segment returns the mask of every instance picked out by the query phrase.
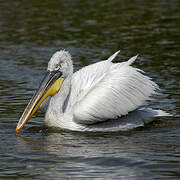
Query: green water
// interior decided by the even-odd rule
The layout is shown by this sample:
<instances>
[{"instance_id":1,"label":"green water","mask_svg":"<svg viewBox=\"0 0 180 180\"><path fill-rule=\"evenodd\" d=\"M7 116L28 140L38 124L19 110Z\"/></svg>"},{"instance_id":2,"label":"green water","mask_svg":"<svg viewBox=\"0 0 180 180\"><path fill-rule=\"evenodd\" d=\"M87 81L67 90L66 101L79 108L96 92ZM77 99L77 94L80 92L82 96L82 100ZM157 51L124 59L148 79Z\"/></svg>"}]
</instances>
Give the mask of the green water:
<instances>
[{"instance_id":1,"label":"green water","mask_svg":"<svg viewBox=\"0 0 180 180\"><path fill-rule=\"evenodd\" d=\"M45 1L10 0L4 1L0 0L0 179L116 179L137 180L164 179L180 179L180 126L179 105L180 99L179 94L180 80L178 74L180 70L180 20L180 0L165 1L157 0L150 1L134 0L114 0L110 1L106 0L97 1L65 0ZM119 49L122 51L115 61L120 62L126 60L130 57L139 54L139 58L134 65L144 70L160 87L163 94L150 104L150 107L161 109L171 113L173 117L158 118L156 122L143 128L124 133L119 132L111 134L90 134L71 132L53 131L43 128L43 114L38 113L29 122L19 135L15 135L15 128L18 120L25 107L46 71L47 63L53 53L60 49L66 49L71 53L74 63L75 70L87 65L107 58Z\"/></svg>"}]
</instances>

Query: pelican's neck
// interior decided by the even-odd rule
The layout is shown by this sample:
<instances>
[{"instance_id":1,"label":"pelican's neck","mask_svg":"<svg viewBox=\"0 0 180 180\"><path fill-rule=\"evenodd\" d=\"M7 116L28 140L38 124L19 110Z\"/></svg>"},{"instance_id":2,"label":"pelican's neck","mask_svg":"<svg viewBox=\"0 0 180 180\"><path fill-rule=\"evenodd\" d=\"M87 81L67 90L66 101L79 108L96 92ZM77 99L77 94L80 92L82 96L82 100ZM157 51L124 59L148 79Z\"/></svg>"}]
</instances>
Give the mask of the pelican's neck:
<instances>
[{"instance_id":1,"label":"pelican's neck","mask_svg":"<svg viewBox=\"0 0 180 180\"><path fill-rule=\"evenodd\" d=\"M68 96L70 92L71 86L71 82L72 74L71 76L69 75L64 81L61 88L57 94L53 96L52 97L50 102L49 107L51 110L52 111L58 114L63 114L65 110L67 101L68 101Z\"/></svg>"},{"instance_id":2,"label":"pelican's neck","mask_svg":"<svg viewBox=\"0 0 180 180\"><path fill-rule=\"evenodd\" d=\"M49 103L48 109L47 109L45 117L45 121L48 126L53 126L57 127L58 126L63 126L60 124L63 124L63 116L65 111L66 105L67 101L68 103L68 98L71 88L71 81L72 75L68 75L70 76L66 77L63 83L61 88L57 94L51 97L51 99Z\"/></svg>"}]
</instances>

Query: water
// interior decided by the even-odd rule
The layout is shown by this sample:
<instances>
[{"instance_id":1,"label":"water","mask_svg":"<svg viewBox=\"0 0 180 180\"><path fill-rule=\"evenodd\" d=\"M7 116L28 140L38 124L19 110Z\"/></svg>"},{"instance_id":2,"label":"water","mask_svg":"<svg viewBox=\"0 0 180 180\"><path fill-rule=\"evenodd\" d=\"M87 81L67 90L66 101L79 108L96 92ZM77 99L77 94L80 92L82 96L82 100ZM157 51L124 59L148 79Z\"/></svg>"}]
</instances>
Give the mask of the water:
<instances>
[{"instance_id":1,"label":"water","mask_svg":"<svg viewBox=\"0 0 180 180\"><path fill-rule=\"evenodd\" d=\"M0 0L0 126L0 179L99 179L129 179L133 180L168 179L180 179L180 155L179 86L180 48L179 34L180 26L180 0L162 1L158 0L150 1L133 0L95 1L62 0L54 1L43 0L38 1L14 0L4 1ZM162 89L163 94L150 104L151 107L165 110L173 115L173 117L163 118L158 118L156 122L145 127L125 133L120 132L100 134L54 131L43 127L43 114L37 113L17 136L15 130L17 121L45 72L48 60L55 51L60 49L68 49L72 55L74 62L75 70L87 65L106 58L119 49L121 49L121 53L116 60L120 62L136 54L140 54L135 66L145 70Z\"/></svg>"}]
</instances>

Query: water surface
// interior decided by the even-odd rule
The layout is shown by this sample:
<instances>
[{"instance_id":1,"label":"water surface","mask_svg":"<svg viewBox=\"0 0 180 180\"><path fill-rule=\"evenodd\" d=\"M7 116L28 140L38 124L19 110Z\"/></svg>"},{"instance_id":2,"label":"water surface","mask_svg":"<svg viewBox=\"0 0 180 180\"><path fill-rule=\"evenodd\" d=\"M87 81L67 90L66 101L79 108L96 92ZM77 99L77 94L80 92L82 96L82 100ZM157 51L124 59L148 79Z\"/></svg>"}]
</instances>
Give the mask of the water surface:
<instances>
[{"instance_id":1,"label":"water surface","mask_svg":"<svg viewBox=\"0 0 180 180\"><path fill-rule=\"evenodd\" d=\"M41 0L37 1L17 0L0 1L0 116L0 179L91 179L134 179L138 180L145 179L180 179L180 150L179 91L180 43L179 39L180 21L180 1L163 1L157 0L149 1L135 0L93 1L63 0L55 1ZM123 61L136 54L140 54L135 66L144 70L161 87L163 95L159 96L155 101L150 103L150 107L165 110L173 115L173 117L157 118L154 123L142 128L125 133L120 132L114 133L85 133L53 131L43 127L43 114L37 113L17 136L15 132L16 123L25 107L46 71L47 63L52 54L59 49L68 49L72 55L75 70L87 65L107 58L116 51L120 49L121 53L116 59L117 63Z\"/></svg>"}]
</instances>

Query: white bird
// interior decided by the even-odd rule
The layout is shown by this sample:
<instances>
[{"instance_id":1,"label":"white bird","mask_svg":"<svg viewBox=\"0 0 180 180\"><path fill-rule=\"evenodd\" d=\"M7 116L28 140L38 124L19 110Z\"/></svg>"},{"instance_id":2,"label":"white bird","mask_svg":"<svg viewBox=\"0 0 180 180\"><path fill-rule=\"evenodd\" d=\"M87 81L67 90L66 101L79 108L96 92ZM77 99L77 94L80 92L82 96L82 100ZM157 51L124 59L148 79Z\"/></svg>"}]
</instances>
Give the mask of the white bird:
<instances>
[{"instance_id":1,"label":"white bird","mask_svg":"<svg viewBox=\"0 0 180 180\"><path fill-rule=\"evenodd\" d=\"M39 88L30 101L23 113L17 125L16 132L18 132L37 110L40 105L42 110L46 111L45 116L45 122L47 126L56 127L76 131L110 131L127 130L144 125L144 124L152 121L152 117L157 116L165 116L170 115L160 110L155 110L148 108L141 108L149 100L151 100L152 95L156 94L158 88L157 84L152 81L151 78L147 77L142 70L132 67L131 64L136 60L137 56L130 58L127 62L117 63L112 62L119 52L119 51L114 54L106 60L98 62L83 68L73 74L73 66L70 54L64 50L60 50L52 56L48 64L47 73L42 82Z\"/></svg>"}]
</instances>

